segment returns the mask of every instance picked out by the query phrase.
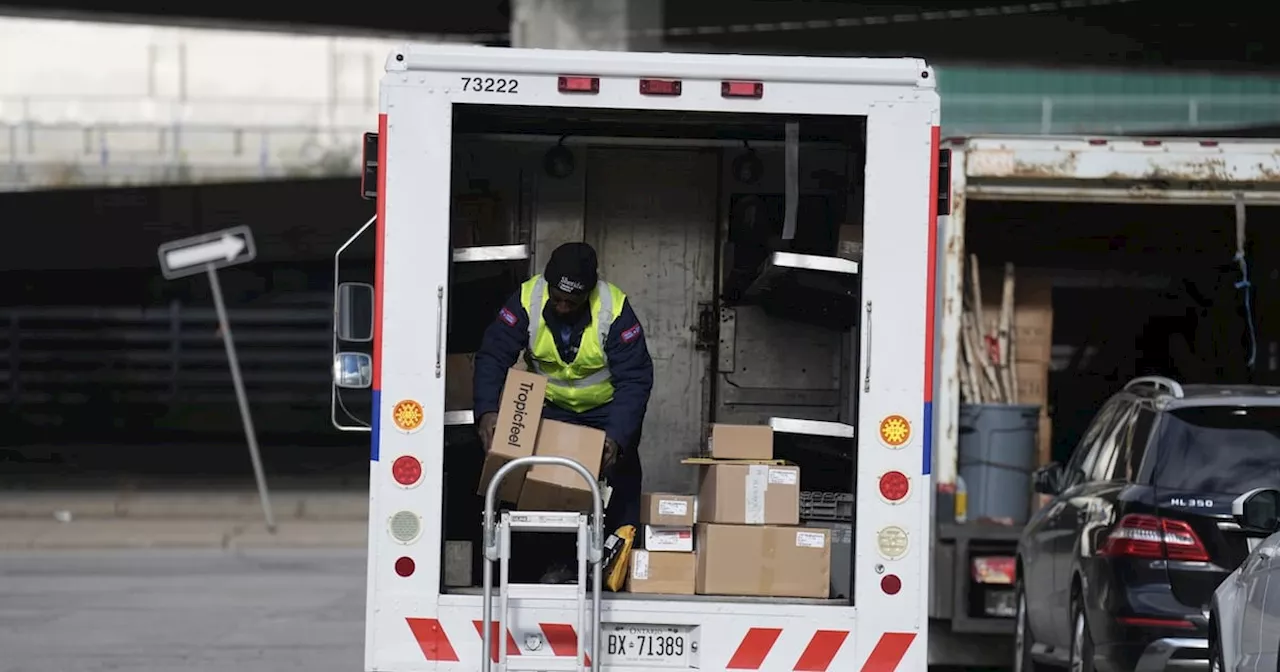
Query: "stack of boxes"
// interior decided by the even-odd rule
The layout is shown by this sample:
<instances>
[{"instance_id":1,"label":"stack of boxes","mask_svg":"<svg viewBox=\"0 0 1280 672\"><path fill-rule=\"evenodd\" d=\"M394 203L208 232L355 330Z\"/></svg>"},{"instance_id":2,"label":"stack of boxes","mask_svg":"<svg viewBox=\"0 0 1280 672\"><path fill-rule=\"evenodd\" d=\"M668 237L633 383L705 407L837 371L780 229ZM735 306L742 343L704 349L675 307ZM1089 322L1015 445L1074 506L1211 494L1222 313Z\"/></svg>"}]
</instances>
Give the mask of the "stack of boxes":
<instances>
[{"instance_id":1,"label":"stack of boxes","mask_svg":"<svg viewBox=\"0 0 1280 672\"><path fill-rule=\"evenodd\" d=\"M694 538L697 558L695 593L703 595L723 595L828 598L830 578L830 531L799 526L800 468L773 458L773 434L770 427L714 424L711 429L706 458L685 461L700 468L697 521Z\"/></svg>"},{"instance_id":2,"label":"stack of boxes","mask_svg":"<svg viewBox=\"0 0 1280 672\"><path fill-rule=\"evenodd\" d=\"M830 530L799 527L800 468L773 458L773 435L770 427L716 424L711 427L706 456L683 461L700 469L697 497L660 493L645 495L642 511L642 548L633 551L628 584L630 592L645 593L827 598L829 594L831 546Z\"/></svg>"},{"instance_id":3,"label":"stack of boxes","mask_svg":"<svg viewBox=\"0 0 1280 672\"><path fill-rule=\"evenodd\" d=\"M512 460L537 454L571 458L581 463L598 479L603 455L604 431L541 418L546 390L546 379L536 374L517 369L510 369L501 397L493 441L484 461L478 492L483 495L496 472L504 465ZM507 476L499 487L498 498L502 501L516 503L518 509L536 511L591 511L591 488L578 473L561 467L540 465Z\"/></svg>"},{"instance_id":4,"label":"stack of boxes","mask_svg":"<svg viewBox=\"0 0 1280 672\"><path fill-rule=\"evenodd\" d=\"M713 424L705 457L684 460L700 469L698 495L654 493L644 495L636 549L631 554L627 586L634 593L828 598L830 579L831 545L830 530L800 527L800 468L773 458L773 433L768 426ZM581 462L598 479L605 437L602 431L541 418L547 380L527 371L511 369L504 386L491 449L486 455L478 492L483 495L497 470L516 458L538 454L568 457ZM520 510L549 511L590 511L591 489L577 473L563 468L536 466L506 478L498 491L499 500L516 503Z\"/></svg>"},{"instance_id":5,"label":"stack of boxes","mask_svg":"<svg viewBox=\"0 0 1280 672\"><path fill-rule=\"evenodd\" d=\"M643 494L641 506L641 547L632 551L628 573L627 590L634 593L667 594L694 594L696 564L693 537L697 513L697 501L693 496L663 493Z\"/></svg>"}]
</instances>

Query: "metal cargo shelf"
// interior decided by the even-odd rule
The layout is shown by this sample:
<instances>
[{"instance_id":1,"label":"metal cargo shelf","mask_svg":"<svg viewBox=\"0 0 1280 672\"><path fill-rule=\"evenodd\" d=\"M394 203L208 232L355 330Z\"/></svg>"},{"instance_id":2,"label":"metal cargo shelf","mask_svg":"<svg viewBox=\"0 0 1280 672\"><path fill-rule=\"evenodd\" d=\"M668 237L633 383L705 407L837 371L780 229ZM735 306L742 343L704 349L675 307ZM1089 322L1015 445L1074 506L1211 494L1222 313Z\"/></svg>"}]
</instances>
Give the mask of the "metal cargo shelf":
<instances>
[{"instance_id":1,"label":"metal cargo shelf","mask_svg":"<svg viewBox=\"0 0 1280 672\"><path fill-rule=\"evenodd\" d=\"M529 246L522 244L514 245L485 246L458 248L453 250L453 262L460 263L522 261L530 258Z\"/></svg>"},{"instance_id":2,"label":"metal cargo shelf","mask_svg":"<svg viewBox=\"0 0 1280 672\"><path fill-rule=\"evenodd\" d=\"M444 415L444 424L447 426L462 426L474 424L474 416L472 410L463 410L461 411L446 411Z\"/></svg>"},{"instance_id":3,"label":"metal cargo shelf","mask_svg":"<svg viewBox=\"0 0 1280 672\"><path fill-rule=\"evenodd\" d=\"M775 433L791 434L848 439L854 438L854 427L845 423L789 418L771 417L768 424Z\"/></svg>"},{"instance_id":4,"label":"metal cargo shelf","mask_svg":"<svg viewBox=\"0 0 1280 672\"><path fill-rule=\"evenodd\" d=\"M859 306L859 280L860 266L858 262L843 258L774 251L762 265L758 276L747 289L743 298L747 302L759 305L772 314L800 321L812 322L842 329L851 328L857 321Z\"/></svg>"}]
</instances>

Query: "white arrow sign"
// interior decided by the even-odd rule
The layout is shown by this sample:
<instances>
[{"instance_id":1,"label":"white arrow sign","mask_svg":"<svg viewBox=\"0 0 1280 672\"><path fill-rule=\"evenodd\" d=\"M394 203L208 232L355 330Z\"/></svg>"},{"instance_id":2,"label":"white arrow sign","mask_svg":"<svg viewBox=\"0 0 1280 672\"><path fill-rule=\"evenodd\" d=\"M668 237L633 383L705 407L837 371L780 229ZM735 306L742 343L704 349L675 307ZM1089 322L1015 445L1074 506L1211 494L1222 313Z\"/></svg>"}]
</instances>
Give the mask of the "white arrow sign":
<instances>
[{"instance_id":1,"label":"white arrow sign","mask_svg":"<svg viewBox=\"0 0 1280 672\"><path fill-rule=\"evenodd\" d=\"M172 279L203 272L210 267L221 268L250 261L257 255L252 235L248 227L241 226L161 244L158 251L162 273L166 278Z\"/></svg>"},{"instance_id":2,"label":"white arrow sign","mask_svg":"<svg viewBox=\"0 0 1280 672\"><path fill-rule=\"evenodd\" d=\"M251 231L247 226L239 226L161 244L157 251L164 278L173 279L206 272L219 324L219 332L223 339L231 375L268 530L274 534L275 524L256 436L219 278L218 269L251 261L256 257L256 249Z\"/></svg>"}]
</instances>

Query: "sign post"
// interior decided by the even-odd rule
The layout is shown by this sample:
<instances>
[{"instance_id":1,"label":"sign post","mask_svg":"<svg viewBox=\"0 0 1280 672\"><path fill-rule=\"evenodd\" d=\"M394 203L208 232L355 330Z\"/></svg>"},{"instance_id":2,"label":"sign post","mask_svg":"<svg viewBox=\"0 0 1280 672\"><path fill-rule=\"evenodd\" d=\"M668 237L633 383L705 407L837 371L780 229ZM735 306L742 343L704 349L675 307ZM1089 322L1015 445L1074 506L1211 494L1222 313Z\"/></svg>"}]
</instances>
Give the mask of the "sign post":
<instances>
[{"instance_id":1,"label":"sign post","mask_svg":"<svg viewBox=\"0 0 1280 672\"><path fill-rule=\"evenodd\" d=\"M218 269L249 262L256 258L256 249L250 229L245 225L165 243L159 246L158 253L162 273L166 279L175 279L206 272L209 281L243 425L248 445L267 528L273 535L276 529L258 444L219 279Z\"/></svg>"}]
</instances>

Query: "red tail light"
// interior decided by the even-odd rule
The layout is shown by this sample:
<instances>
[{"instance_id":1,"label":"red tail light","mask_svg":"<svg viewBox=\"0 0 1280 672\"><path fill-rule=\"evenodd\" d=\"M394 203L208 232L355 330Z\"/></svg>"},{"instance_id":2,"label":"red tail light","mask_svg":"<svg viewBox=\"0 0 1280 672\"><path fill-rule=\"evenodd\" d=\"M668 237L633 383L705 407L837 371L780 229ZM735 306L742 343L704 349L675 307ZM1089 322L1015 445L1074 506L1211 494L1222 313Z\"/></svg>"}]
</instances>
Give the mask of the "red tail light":
<instances>
[{"instance_id":1,"label":"red tail light","mask_svg":"<svg viewBox=\"0 0 1280 672\"><path fill-rule=\"evenodd\" d=\"M1185 561L1208 561L1209 557L1205 547L1196 533L1188 524L1182 521L1165 519L1145 514L1130 514L1123 517L1112 531L1098 554L1105 556L1118 556Z\"/></svg>"},{"instance_id":2,"label":"red tail light","mask_svg":"<svg viewBox=\"0 0 1280 672\"><path fill-rule=\"evenodd\" d=\"M599 93L600 87L600 79L597 77L581 76L560 76L558 79L558 90L562 93Z\"/></svg>"},{"instance_id":3,"label":"red tail light","mask_svg":"<svg viewBox=\"0 0 1280 672\"><path fill-rule=\"evenodd\" d=\"M652 95L660 95L677 96L681 95L682 87L682 82L678 80L646 79L641 79L639 83L639 89L641 94Z\"/></svg>"},{"instance_id":4,"label":"red tail light","mask_svg":"<svg viewBox=\"0 0 1280 672\"><path fill-rule=\"evenodd\" d=\"M978 584L1013 585L1016 581L1016 559L1011 556L985 556L974 558L971 562L971 577Z\"/></svg>"},{"instance_id":5,"label":"red tail light","mask_svg":"<svg viewBox=\"0 0 1280 672\"><path fill-rule=\"evenodd\" d=\"M763 94L763 83L759 82L739 81L722 81L721 91L723 97L762 98Z\"/></svg>"}]
</instances>

